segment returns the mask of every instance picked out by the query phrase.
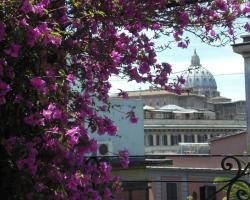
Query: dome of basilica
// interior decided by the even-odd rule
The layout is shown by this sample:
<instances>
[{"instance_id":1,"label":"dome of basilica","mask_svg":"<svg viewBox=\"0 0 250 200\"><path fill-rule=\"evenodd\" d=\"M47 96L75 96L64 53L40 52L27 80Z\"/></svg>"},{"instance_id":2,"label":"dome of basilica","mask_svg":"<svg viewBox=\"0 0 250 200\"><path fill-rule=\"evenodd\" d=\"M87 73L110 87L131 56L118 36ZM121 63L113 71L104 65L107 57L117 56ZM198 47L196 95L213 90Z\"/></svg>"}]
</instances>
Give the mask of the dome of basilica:
<instances>
[{"instance_id":1,"label":"dome of basilica","mask_svg":"<svg viewBox=\"0 0 250 200\"><path fill-rule=\"evenodd\" d=\"M193 55L191 59L191 64L187 71L186 72L182 74L184 78L186 81L184 87L186 89L190 89L193 94L202 95L204 95L208 97L212 97L219 96L219 92L217 90L217 85L214 77L206 68L202 67L200 63L200 59L195 50Z\"/></svg>"}]
</instances>

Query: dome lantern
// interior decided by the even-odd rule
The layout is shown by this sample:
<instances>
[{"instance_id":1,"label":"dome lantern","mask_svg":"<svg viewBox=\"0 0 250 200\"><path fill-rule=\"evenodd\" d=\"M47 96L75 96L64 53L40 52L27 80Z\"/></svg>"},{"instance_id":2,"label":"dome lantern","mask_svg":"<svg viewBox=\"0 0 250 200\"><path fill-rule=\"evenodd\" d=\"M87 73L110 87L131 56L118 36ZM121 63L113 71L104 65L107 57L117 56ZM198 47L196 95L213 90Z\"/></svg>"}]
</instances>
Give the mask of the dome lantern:
<instances>
[{"instance_id":1,"label":"dome lantern","mask_svg":"<svg viewBox=\"0 0 250 200\"><path fill-rule=\"evenodd\" d=\"M200 59L196 52L196 48L194 51L194 54L191 59L191 66L201 66L200 61Z\"/></svg>"}]
</instances>

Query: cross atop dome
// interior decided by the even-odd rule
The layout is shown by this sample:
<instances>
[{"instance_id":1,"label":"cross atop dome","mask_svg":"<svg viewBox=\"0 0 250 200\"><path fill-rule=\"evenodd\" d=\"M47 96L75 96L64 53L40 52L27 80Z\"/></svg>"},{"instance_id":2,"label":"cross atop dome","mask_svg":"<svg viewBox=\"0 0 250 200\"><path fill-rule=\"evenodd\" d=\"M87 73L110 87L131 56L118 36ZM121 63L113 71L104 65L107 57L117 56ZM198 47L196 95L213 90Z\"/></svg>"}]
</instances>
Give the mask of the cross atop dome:
<instances>
[{"instance_id":1,"label":"cross atop dome","mask_svg":"<svg viewBox=\"0 0 250 200\"><path fill-rule=\"evenodd\" d=\"M194 67L192 66L198 67L196 66L201 66L200 61L200 59L196 52L196 48L194 51L194 54L191 59L191 65L189 66L191 66Z\"/></svg>"}]
</instances>

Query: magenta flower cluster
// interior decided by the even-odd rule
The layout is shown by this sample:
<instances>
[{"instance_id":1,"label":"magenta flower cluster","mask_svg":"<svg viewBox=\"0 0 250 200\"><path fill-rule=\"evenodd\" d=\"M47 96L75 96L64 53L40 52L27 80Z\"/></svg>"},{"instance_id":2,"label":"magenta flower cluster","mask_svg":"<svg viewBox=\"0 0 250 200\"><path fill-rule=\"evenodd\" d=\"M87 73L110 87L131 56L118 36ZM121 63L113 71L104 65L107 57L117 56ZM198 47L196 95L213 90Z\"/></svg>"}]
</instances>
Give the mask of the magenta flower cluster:
<instances>
[{"instance_id":1,"label":"magenta flower cluster","mask_svg":"<svg viewBox=\"0 0 250 200\"><path fill-rule=\"evenodd\" d=\"M185 1L176 1L177 5L160 0L140 1L132 0L128 1L122 0L85 1L79 0L69 1L63 0L22 0L18 1L1 1L0 6L0 93L1 167L1 186L7 187L0 192L3 199L28 199L85 200L114 199L121 190L120 178L111 176L112 166L107 162L96 163L87 161L88 156L97 152L98 145L96 140L91 138L92 134L116 136L118 127L104 114L109 110L110 105L109 101L110 77L114 75L125 77L129 80L134 80L139 83L149 83L155 86L181 93L181 87L185 81L182 77L177 77L176 81L169 81L169 76L172 71L172 66L167 63L158 63L156 57L156 46L146 32L150 29L156 39L161 33L167 36L166 43L172 43L182 48L187 48L191 41L185 33L191 32L209 43L234 40L238 17L249 17L250 5L248 1L240 0L217 0L205 2L201 1L190 4ZM122 167L127 168L129 163L127 150L123 150L118 154ZM138 119L133 110L125 114L130 123L136 123ZM250 27L249 22L239 27L249 32ZM121 90L118 95L127 100L128 94Z\"/></svg>"}]
</instances>

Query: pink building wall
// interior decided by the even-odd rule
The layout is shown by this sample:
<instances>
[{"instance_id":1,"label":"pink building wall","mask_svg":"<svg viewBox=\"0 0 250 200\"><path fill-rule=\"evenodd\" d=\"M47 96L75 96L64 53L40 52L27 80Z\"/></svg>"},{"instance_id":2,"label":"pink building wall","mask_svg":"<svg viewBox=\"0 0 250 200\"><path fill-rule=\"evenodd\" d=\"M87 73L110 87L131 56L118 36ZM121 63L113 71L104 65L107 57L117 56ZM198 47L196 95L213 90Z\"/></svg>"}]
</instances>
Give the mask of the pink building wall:
<instances>
[{"instance_id":1,"label":"pink building wall","mask_svg":"<svg viewBox=\"0 0 250 200\"><path fill-rule=\"evenodd\" d=\"M247 152L247 136L246 132L242 132L242 133L237 134L214 140L211 141L210 148L210 154L236 154L241 155Z\"/></svg>"},{"instance_id":2,"label":"pink building wall","mask_svg":"<svg viewBox=\"0 0 250 200\"><path fill-rule=\"evenodd\" d=\"M174 156L172 155L168 157L166 154L166 158L173 160L173 165L170 167L168 167L164 170L170 175L166 175L165 172L161 175L161 180L170 181L176 181L180 180L185 174L185 168L195 173L194 175L188 176L187 181L213 181L215 177L219 177L222 175L218 171L222 172L221 167L221 162L224 157L217 157L212 155L240 155L244 154L247 150L247 136L246 132L241 132L243 133L238 133L234 135L224 137L211 140L210 147L210 155L193 155L189 156L183 155L185 156L178 155ZM197 200L201 200L199 195L201 194L199 190L201 186L204 186L204 183L188 183L188 195L192 195L195 191L197 194ZM161 199L166 199L166 188L162 182L161 187ZM178 191L178 200L187 200L182 198L181 199L181 183L177 183ZM200 170L205 171L205 175L207 171L207 178L206 175L201 177L198 176ZM221 200L226 194L221 193L217 195L217 200ZM177 171L180 175L176 177L171 175L173 169ZM153 194L156 191L155 184L152 184L152 190ZM151 194L149 200L155 200L154 196L155 195ZM198 175L195 175L196 171ZM215 171L213 174L213 169Z\"/></svg>"}]
</instances>

